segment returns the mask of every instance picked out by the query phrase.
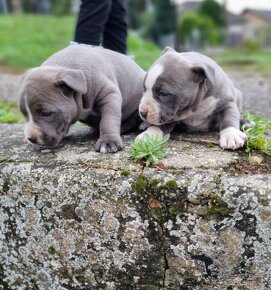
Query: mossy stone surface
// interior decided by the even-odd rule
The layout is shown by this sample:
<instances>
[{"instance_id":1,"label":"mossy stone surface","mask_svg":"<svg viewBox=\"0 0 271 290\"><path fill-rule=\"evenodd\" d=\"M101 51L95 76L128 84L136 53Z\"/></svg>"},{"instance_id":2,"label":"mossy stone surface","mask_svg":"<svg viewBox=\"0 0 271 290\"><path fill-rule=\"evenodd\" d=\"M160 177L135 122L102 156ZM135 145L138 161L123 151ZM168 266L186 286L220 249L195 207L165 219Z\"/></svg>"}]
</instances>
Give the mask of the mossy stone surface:
<instances>
[{"instance_id":1,"label":"mossy stone surface","mask_svg":"<svg viewBox=\"0 0 271 290\"><path fill-rule=\"evenodd\" d=\"M3 137L0 147L0 160L10 160L0 164L0 288L7 289L103 289L107 290L161 289L165 290L178 289L198 290L221 289L269 289L271 285L270 258L267 253L271 253L270 234L271 212L271 174L248 174L230 175L228 168L235 162L240 162L238 152L224 151L217 147L211 148L194 140L201 135L186 135L193 141L182 141L175 136L169 143L172 153L163 162L166 168L143 168L127 158L134 135L123 135L125 150L114 154L99 154L94 151L95 137L88 128L76 128L59 147L45 151L30 147L23 143L23 125L0 125L0 132ZM186 142L191 148L190 153L181 151ZM216 135L209 134L203 138L216 139Z\"/></svg>"}]
</instances>

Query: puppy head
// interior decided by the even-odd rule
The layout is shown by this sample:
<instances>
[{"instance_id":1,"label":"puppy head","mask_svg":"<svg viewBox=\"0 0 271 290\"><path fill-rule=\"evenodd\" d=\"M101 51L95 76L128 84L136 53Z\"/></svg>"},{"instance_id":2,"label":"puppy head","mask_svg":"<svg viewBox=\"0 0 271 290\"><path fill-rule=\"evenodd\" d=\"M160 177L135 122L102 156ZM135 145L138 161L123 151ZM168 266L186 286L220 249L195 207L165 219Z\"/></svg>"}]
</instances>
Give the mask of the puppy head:
<instances>
[{"instance_id":1,"label":"puppy head","mask_svg":"<svg viewBox=\"0 0 271 290\"><path fill-rule=\"evenodd\" d=\"M204 95L203 91L206 78L206 72L204 67L199 65L194 64L171 48L166 48L160 57L150 68L147 72L144 82L144 92L139 107L141 118L151 124L160 125L183 119L187 114L188 111L195 109L197 104Z\"/></svg>"},{"instance_id":2,"label":"puppy head","mask_svg":"<svg viewBox=\"0 0 271 290\"><path fill-rule=\"evenodd\" d=\"M50 147L55 146L60 142L67 132L70 126L76 119L82 106L81 94L86 93L86 81L83 73L79 70L66 69L47 66L49 67L40 67L29 70L23 77L20 87L20 109L27 120L24 131L26 140L30 143L42 146L46 146Z\"/></svg>"}]
</instances>

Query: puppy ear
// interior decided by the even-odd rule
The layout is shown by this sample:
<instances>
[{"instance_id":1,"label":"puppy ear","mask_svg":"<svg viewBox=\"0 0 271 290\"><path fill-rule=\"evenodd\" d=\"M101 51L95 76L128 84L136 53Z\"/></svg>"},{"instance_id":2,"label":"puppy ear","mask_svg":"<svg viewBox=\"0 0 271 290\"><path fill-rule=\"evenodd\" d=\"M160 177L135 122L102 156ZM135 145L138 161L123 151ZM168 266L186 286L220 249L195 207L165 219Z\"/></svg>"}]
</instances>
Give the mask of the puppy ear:
<instances>
[{"instance_id":1,"label":"puppy ear","mask_svg":"<svg viewBox=\"0 0 271 290\"><path fill-rule=\"evenodd\" d=\"M87 91L87 86L85 77L82 71L81 70L69 69L64 69L66 70L61 70L58 74L56 78L56 85L61 87L65 95L69 95L71 90L71 89L76 92L80 94L85 94Z\"/></svg>"},{"instance_id":2,"label":"puppy ear","mask_svg":"<svg viewBox=\"0 0 271 290\"><path fill-rule=\"evenodd\" d=\"M166 46L168 47L164 47L166 48L161 52L161 56L168 52L176 52L173 48Z\"/></svg>"},{"instance_id":3,"label":"puppy ear","mask_svg":"<svg viewBox=\"0 0 271 290\"><path fill-rule=\"evenodd\" d=\"M206 72L204 68L200 66L194 66L196 67L192 67L191 69L193 76L193 81L197 83L201 83L203 80L207 78L207 76Z\"/></svg>"},{"instance_id":4,"label":"puppy ear","mask_svg":"<svg viewBox=\"0 0 271 290\"><path fill-rule=\"evenodd\" d=\"M32 69L29 69L21 76L17 85L17 89L16 92L17 98L19 101L19 107L21 112L25 115L27 114L26 108L25 105L24 87L25 80L27 76Z\"/></svg>"}]
</instances>

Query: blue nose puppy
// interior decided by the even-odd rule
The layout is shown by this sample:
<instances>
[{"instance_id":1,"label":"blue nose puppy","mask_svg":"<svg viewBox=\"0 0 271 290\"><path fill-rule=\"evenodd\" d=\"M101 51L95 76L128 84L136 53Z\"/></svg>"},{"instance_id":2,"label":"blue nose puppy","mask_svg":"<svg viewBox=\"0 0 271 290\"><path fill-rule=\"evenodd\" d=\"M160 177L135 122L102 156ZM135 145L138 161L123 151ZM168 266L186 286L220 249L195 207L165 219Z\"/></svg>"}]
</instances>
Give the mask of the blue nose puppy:
<instances>
[{"instance_id":1,"label":"blue nose puppy","mask_svg":"<svg viewBox=\"0 0 271 290\"><path fill-rule=\"evenodd\" d=\"M247 138L245 134L239 130L242 104L242 94L234 85L227 75L215 61L206 56L196 52L177 53L174 49L167 47L159 58L148 70L144 80L144 92L139 107L139 111L142 119L149 124L148 129L136 138L143 139L145 134L162 136L171 132L177 126L185 127L189 131L202 131L220 130L220 146L224 149L236 149L243 146Z\"/></svg>"}]
</instances>

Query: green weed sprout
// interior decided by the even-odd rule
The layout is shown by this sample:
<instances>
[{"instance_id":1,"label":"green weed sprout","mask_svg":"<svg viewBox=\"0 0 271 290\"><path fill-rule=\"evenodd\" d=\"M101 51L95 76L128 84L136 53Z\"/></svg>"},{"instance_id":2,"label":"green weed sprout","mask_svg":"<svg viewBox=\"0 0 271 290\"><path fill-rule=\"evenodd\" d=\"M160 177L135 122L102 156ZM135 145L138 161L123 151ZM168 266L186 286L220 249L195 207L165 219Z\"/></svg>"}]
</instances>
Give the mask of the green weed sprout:
<instances>
[{"instance_id":1,"label":"green weed sprout","mask_svg":"<svg viewBox=\"0 0 271 290\"><path fill-rule=\"evenodd\" d=\"M252 114L248 112L247 111L244 115L244 119L245 119L256 125L254 126L246 126L246 124L242 127L243 131L248 137L245 148L245 152L249 153L253 150L258 150L267 155L271 157L271 120L267 120L262 117L261 116Z\"/></svg>"},{"instance_id":2,"label":"green weed sprout","mask_svg":"<svg viewBox=\"0 0 271 290\"><path fill-rule=\"evenodd\" d=\"M156 137L158 136L151 137L147 134L144 135L144 140L142 141L138 140L134 140L132 144L131 143L132 149L132 150L130 154L129 153L129 158L131 158L138 161L142 161L141 160L146 162L146 166L148 167L152 164L157 164L159 160L161 160L166 156L168 152L165 148L165 144L166 144L170 137L169 133L162 138Z\"/></svg>"}]
</instances>

